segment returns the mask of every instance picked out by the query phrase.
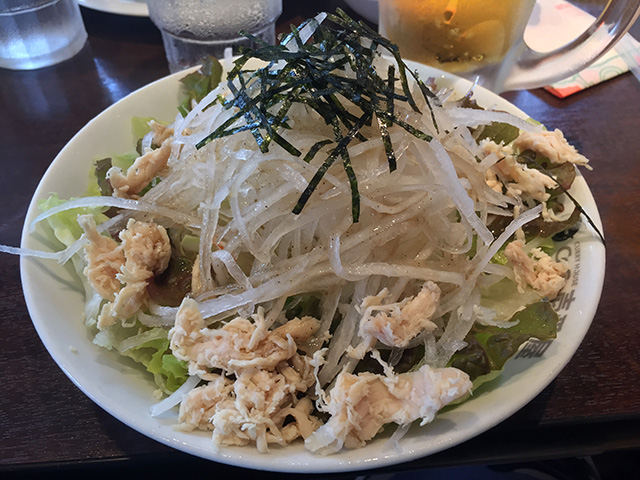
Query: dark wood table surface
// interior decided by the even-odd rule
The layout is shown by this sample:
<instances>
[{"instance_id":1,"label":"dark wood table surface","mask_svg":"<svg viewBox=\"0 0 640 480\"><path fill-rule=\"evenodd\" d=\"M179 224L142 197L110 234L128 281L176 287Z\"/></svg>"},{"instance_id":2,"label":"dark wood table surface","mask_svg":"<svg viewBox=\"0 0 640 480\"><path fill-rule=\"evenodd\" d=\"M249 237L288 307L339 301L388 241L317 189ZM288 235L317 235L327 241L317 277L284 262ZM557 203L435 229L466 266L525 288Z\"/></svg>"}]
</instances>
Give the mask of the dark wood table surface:
<instances>
[{"instance_id":1,"label":"dark wood table surface","mask_svg":"<svg viewBox=\"0 0 640 480\"><path fill-rule=\"evenodd\" d=\"M640 448L640 205L640 83L628 73L562 100L542 90L505 93L504 97L547 126L562 129L569 140L591 160L594 170L584 174L600 209L607 241L607 264L604 291L591 328L575 356L549 387L508 420L483 434L447 451L385 471L478 463L487 464L594 454ZM26 208L39 181L52 159L73 135L98 113L131 92L169 73L160 36L148 18L127 17L82 9L90 40L78 56L61 64L35 71L0 71L0 244L18 245ZM29 474L88 467L128 469L177 466L210 468L208 463L173 450L147 438L111 417L82 393L56 365L37 337L22 295L18 257L1 254L0 263L0 477L11 472ZM338 1L302 2L286 1L279 29L285 29L319 10L341 5ZM247 473L241 469L215 464L218 474ZM640 39L640 24L631 31Z\"/></svg>"}]
</instances>

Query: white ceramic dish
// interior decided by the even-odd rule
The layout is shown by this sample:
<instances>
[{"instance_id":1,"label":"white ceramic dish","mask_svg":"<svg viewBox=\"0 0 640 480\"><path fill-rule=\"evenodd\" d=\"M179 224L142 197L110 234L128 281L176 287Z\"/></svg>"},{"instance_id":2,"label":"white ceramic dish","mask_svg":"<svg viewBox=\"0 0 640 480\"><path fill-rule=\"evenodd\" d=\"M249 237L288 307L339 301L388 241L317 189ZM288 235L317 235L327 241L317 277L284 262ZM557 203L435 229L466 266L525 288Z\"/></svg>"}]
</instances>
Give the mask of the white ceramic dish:
<instances>
[{"instance_id":1,"label":"white ceramic dish","mask_svg":"<svg viewBox=\"0 0 640 480\"><path fill-rule=\"evenodd\" d=\"M290 472L340 472L387 466L429 455L468 440L504 420L530 401L556 377L578 348L591 323L599 300L603 282L605 259L604 247L591 228L583 225L579 233L559 251L558 255L568 259L571 265L572 275L568 293L559 295L556 306L564 320L557 339L547 344L530 344L507 364L502 376L488 388L484 388L469 401L443 413L431 424L422 428L414 427L400 442L400 450L395 449L388 443L388 436L377 439L361 449L344 451L328 457L316 456L306 451L300 442L285 448L272 448L271 454L260 454L252 447L223 449L217 452L212 448L210 433L186 433L173 430L176 412L152 419L148 409L155 401L152 393L155 387L144 373L117 355L93 345L82 322L83 296L75 286L71 274L54 262L22 258L21 269L25 298L35 327L44 344L58 365L81 390L106 411L135 430L162 443L197 456L229 464L263 470ZM29 208L21 245L26 248L48 248L41 236L28 234L27 225L38 213L36 201L56 191L63 198L83 194L89 167L93 159L128 150L134 145L129 119L135 115L173 121L179 96L179 79L185 73L178 73L153 83L131 94L106 110L86 125L57 156L43 177ZM450 85L462 93L468 91L469 82L433 69L408 62L425 78L433 76L440 85ZM600 221L595 203L583 178L579 175L572 191L600 228ZM526 116L505 100L479 87L475 95L480 104Z\"/></svg>"},{"instance_id":2,"label":"white ceramic dish","mask_svg":"<svg viewBox=\"0 0 640 480\"><path fill-rule=\"evenodd\" d=\"M91 9L109 13L133 16L140 16L145 17L149 15L146 1L142 0L78 0L79 5Z\"/></svg>"}]
</instances>

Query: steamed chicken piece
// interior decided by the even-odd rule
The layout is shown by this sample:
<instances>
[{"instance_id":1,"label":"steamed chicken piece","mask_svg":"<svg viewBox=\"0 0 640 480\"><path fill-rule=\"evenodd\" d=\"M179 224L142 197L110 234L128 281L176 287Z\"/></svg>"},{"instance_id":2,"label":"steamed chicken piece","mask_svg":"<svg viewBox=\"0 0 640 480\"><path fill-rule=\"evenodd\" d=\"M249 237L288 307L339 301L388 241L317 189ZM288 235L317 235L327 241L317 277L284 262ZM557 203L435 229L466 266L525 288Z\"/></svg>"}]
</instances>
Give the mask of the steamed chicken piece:
<instances>
[{"instance_id":1,"label":"steamed chicken piece","mask_svg":"<svg viewBox=\"0 0 640 480\"><path fill-rule=\"evenodd\" d=\"M272 371L252 369L236 374L235 381L222 375L213 375L209 383L191 391L181 403L179 419L183 427L213 430L214 445L221 446L256 444L258 451L264 453L268 451L268 445L273 443L284 445L301 436L306 439L320 424L320 420L311 415L314 406L307 396L298 401L297 394L309 389L315 380L309 358L296 355L289 361L282 362Z\"/></svg>"},{"instance_id":2,"label":"steamed chicken piece","mask_svg":"<svg viewBox=\"0 0 640 480\"><path fill-rule=\"evenodd\" d=\"M171 245L165 229L160 225L130 219L125 229L120 232L119 236L121 243L98 233L94 218L90 215L78 216L78 222L83 229L89 242L85 247L85 255L87 262L85 274L92 285L101 296L109 301L103 306L98 319L98 328L102 329L114 324L117 320L129 318L137 312L147 300L146 288L149 280L167 269L171 254Z\"/></svg>"},{"instance_id":3,"label":"steamed chicken piece","mask_svg":"<svg viewBox=\"0 0 640 480\"><path fill-rule=\"evenodd\" d=\"M98 327L102 328L114 324L117 320L130 318L144 305L148 297L146 288L150 279L161 273L167 268L171 255L171 247L167 232L163 227L154 223L140 222L130 218L125 229L120 232L119 236L124 254L125 261L116 277L123 285L122 289L116 294L114 301L105 305L100 313L98 320Z\"/></svg>"},{"instance_id":4,"label":"steamed chicken piece","mask_svg":"<svg viewBox=\"0 0 640 480\"><path fill-rule=\"evenodd\" d=\"M208 383L204 385L197 387L187 393L180 404L179 421L184 429L190 429L213 430L213 425L211 422L218 406L230 398L233 394L233 389L234 381L226 376L217 374L213 374L208 377Z\"/></svg>"},{"instance_id":5,"label":"steamed chicken piece","mask_svg":"<svg viewBox=\"0 0 640 480\"><path fill-rule=\"evenodd\" d=\"M259 368L268 370L272 369L281 362L291 358L296 354L297 348L296 342L305 341L315 333L319 326L319 321L311 317L295 318L273 330L266 329L264 316L259 312L251 316L253 321L240 317L235 318L220 328L214 329L207 328L194 299L184 298L176 316L175 326L169 331L171 349L178 359L189 362L189 371L191 375L205 372L209 369L220 368L232 372L238 372L244 369Z\"/></svg>"},{"instance_id":6,"label":"steamed chicken piece","mask_svg":"<svg viewBox=\"0 0 640 480\"><path fill-rule=\"evenodd\" d=\"M505 251L505 255L513 266L516 280L520 291L524 291L525 286L528 285L544 297L548 297L550 300L554 299L567 282L565 276L568 270L568 266L565 263L553 261L551 257L538 248L531 250L531 257L527 254L524 248L524 242L521 240L515 240L507 245Z\"/></svg>"},{"instance_id":7,"label":"steamed chicken piece","mask_svg":"<svg viewBox=\"0 0 640 480\"><path fill-rule=\"evenodd\" d=\"M100 330L115 324L119 320L125 320L134 316L145 303L148 296L146 291L147 281L142 281L129 284L125 284L120 291L116 294L113 302L106 303L102 308L98 317L98 321L97 325Z\"/></svg>"},{"instance_id":8,"label":"steamed chicken piece","mask_svg":"<svg viewBox=\"0 0 640 480\"><path fill-rule=\"evenodd\" d=\"M113 167L108 170L107 177L114 191L113 195L117 197L130 198L137 198L137 196L151 181L155 177L162 174L167 169L167 165L172 149L173 128L167 127L156 122L152 122L151 127L154 134L152 143L160 147L146 152L142 156L138 157L124 174L119 167Z\"/></svg>"},{"instance_id":9,"label":"steamed chicken piece","mask_svg":"<svg viewBox=\"0 0 640 480\"><path fill-rule=\"evenodd\" d=\"M169 238L165 228L157 224L138 221L130 219L125 229L119 233L119 236L126 260L125 264L121 269L123 276L130 281L138 281L147 280L163 272L168 266L171 255L171 247Z\"/></svg>"},{"instance_id":10,"label":"steamed chicken piece","mask_svg":"<svg viewBox=\"0 0 640 480\"><path fill-rule=\"evenodd\" d=\"M120 290L121 286L120 281L116 277L125 261L124 253L121 246L112 238L107 236L102 235L98 232L94 217L91 215L80 215L77 222L84 231L86 239L89 241L85 246L85 258L87 265L83 272L89 282L102 298L113 301L116 293Z\"/></svg>"},{"instance_id":11,"label":"steamed chicken piece","mask_svg":"<svg viewBox=\"0 0 640 480\"><path fill-rule=\"evenodd\" d=\"M433 331L437 326L431 321L439 305L441 291L437 284L431 281L427 281L423 285L420 292L415 296L406 298L400 302L389 304L382 304L389 293L387 288L383 289L378 295L366 297L363 301L361 307L364 311L359 328L359 334L363 341L349 355L355 358L363 358L364 354L372 348L377 341L391 347L406 347L409 341L424 331Z\"/></svg>"},{"instance_id":12,"label":"steamed chicken piece","mask_svg":"<svg viewBox=\"0 0 640 480\"><path fill-rule=\"evenodd\" d=\"M561 130L557 129L551 131L544 130L536 133L526 132L522 132L513 143L513 147L519 151L531 150L536 152L549 159L554 164L572 163L577 165L588 166L588 159L582 155L571 145L566 140Z\"/></svg>"},{"instance_id":13,"label":"steamed chicken piece","mask_svg":"<svg viewBox=\"0 0 640 480\"><path fill-rule=\"evenodd\" d=\"M174 135L174 130L172 127L156 121L152 119L148 124L150 128L153 135L152 140L152 145L160 146L168 139Z\"/></svg>"},{"instance_id":14,"label":"steamed chicken piece","mask_svg":"<svg viewBox=\"0 0 640 480\"><path fill-rule=\"evenodd\" d=\"M467 374L455 368L432 368L425 364L418 371L391 376L378 375L366 372L355 375L344 372L339 374L334 385L329 394L326 410L331 416L327 423L314 432L305 442L305 446L314 453L329 454L337 452L344 446L348 448L358 448L374 437L384 425L392 422L401 425L407 425L418 419L422 419L421 425L431 422L442 407L464 396L470 392L472 385Z\"/></svg>"},{"instance_id":15,"label":"steamed chicken piece","mask_svg":"<svg viewBox=\"0 0 640 480\"><path fill-rule=\"evenodd\" d=\"M285 445L301 436L305 438L320 426L320 420L311 415L313 403L303 395L316 381L311 359L298 354L295 342L308 339L318 327L318 321L312 318L294 319L273 331L267 330L261 311L253 316L255 322L239 317L216 330L207 328L194 300L186 297L177 314L175 327L170 330L169 337L172 351L177 358L188 361L190 374L199 374L210 382L191 391L181 402L179 420L183 427L213 430L213 444L220 446L256 444L258 451L267 453L269 444ZM211 373L207 369L221 369L223 374Z\"/></svg>"},{"instance_id":16,"label":"steamed chicken piece","mask_svg":"<svg viewBox=\"0 0 640 480\"><path fill-rule=\"evenodd\" d=\"M506 188L506 195L518 199L523 193L540 202L545 202L550 198L547 190L556 187L553 179L538 170L530 168L518 161L511 146L498 145L491 141L486 140L481 143L482 150L485 155L494 154L501 159L486 171L486 183L495 191L502 193L503 184Z\"/></svg>"},{"instance_id":17,"label":"steamed chicken piece","mask_svg":"<svg viewBox=\"0 0 640 480\"><path fill-rule=\"evenodd\" d=\"M431 281L427 281L416 296L408 298L401 302L389 305L382 305L373 301L380 299L380 296L366 298L363 304L367 312L377 311L377 314L370 313L364 316L360 326L360 335L372 335L387 346L398 347L405 347L410 340L426 329L431 331L437 327L431 320L438 308L441 291L437 284Z\"/></svg>"},{"instance_id":18,"label":"steamed chicken piece","mask_svg":"<svg viewBox=\"0 0 640 480\"><path fill-rule=\"evenodd\" d=\"M500 193L506 188L506 195L516 199L527 196L542 203L544 207L542 215L545 220L552 221L558 220L553 211L547 209L545 203L550 197L548 190L556 188L557 184L553 179L541 171L527 166L517 161L517 153L527 150L531 150L549 159L552 164L560 165L566 163L587 166L589 160L577 152L577 150L567 142L561 131L557 129L553 131L522 132L511 145L498 144L489 140L483 140L480 145L484 155L495 154L499 160L485 172L486 182L494 190Z\"/></svg>"}]
</instances>

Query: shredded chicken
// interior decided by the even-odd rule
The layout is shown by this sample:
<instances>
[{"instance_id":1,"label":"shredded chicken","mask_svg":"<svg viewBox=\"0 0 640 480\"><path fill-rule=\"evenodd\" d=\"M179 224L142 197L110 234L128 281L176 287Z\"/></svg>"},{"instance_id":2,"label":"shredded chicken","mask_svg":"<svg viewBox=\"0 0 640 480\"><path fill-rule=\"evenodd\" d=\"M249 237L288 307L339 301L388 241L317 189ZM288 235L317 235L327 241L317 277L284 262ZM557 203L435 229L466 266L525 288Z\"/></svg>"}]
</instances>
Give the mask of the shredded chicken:
<instances>
[{"instance_id":1,"label":"shredded chicken","mask_svg":"<svg viewBox=\"0 0 640 480\"><path fill-rule=\"evenodd\" d=\"M546 189L554 188L556 184L553 179L538 170L529 168L525 165L517 161L513 148L509 146L499 145L491 141L486 140L481 143L483 154L495 153L501 159L485 172L487 184L497 192L502 193L503 185L506 189L506 195L515 198L520 198L522 194L526 194L543 203L550 199Z\"/></svg>"},{"instance_id":2,"label":"shredded chicken","mask_svg":"<svg viewBox=\"0 0 640 480\"><path fill-rule=\"evenodd\" d=\"M495 154L500 160L490 167L485 173L485 179L490 188L500 193L506 188L506 195L518 199L524 194L544 204L550 198L546 190L556 188L556 182L544 173L538 170L529 168L525 165L517 161L516 153L531 150L549 159L552 164L559 164L570 163L583 166L588 166L588 159L577 152L575 148L568 143L560 130L551 131L529 132L521 132L511 145L501 145L489 140L484 140L480 143L482 151L485 155ZM548 220L557 220L552 212L545 208L542 216Z\"/></svg>"},{"instance_id":3,"label":"shredded chicken","mask_svg":"<svg viewBox=\"0 0 640 480\"><path fill-rule=\"evenodd\" d=\"M158 123L154 122L151 125L154 136L153 143L160 147L146 152L142 156L138 157L124 174L119 167L113 167L108 170L107 177L114 191L113 195L117 197L130 198L137 198L137 196L156 176L164 174L167 167L167 163L171 153L173 129Z\"/></svg>"},{"instance_id":4,"label":"shredded chicken","mask_svg":"<svg viewBox=\"0 0 640 480\"><path fill-rule=\"evenodd\" d=\"M94 217L91 215L80 215L78 218L78 223L85 233L85 236L88 242L85 246L85 257L87 264L83 272L89 282L101 297L113 301L115 298L115 294L120 290L121 286L120 282L116 277L125 261L124 253L121 246L112 238L102 235L98 232Z\"/></svg>"},{"instance_id":5,"label":"shredded chicken","mask_svg":"<svg viewBox=\"0 0 640 480\"><path fill-rule=\"evenodd\" d=\"M193 299L184 298L176 316L175 326L168 333L174 355L179 359L189 362L189 371L191 375L205 373L212 368L221 368L233 373L252 368L273 369L279 363L292 357L296 353L297 347L296 342L308 340L319 327L318 321L311 317L296 318L273 330L266 329L263 313L259 312L251 316L254 321L239 316L217 329L206 328L203 318L199 311L197 304Z\"/></svg>"},{"instance_id":6,"label":"shredded chicken","mask_svg":"<svg viewBox=\"0 0 640 480\"><path fill-rule=\"evenodd\" d=\"M326 409L331 416L329 420L305 440L305 446L314 453L327 454L338 452L343 446L349 448L358 448L374 437L384 425L392 422L401 425L407 425L418 419L422 419L421 425L431 422L438 411L445 405L469 393L472 385L467 374L455 368L433 368L425 365L417 371L389 377L366 372L355 375L343 372L337 377L335 385L330 391Z\"/></svg>"},{"instance_id":7,"label":"shredded chicken","mask_svg":"<svg viewBox=\"0 0 640 480\"><path fill-rule=\"evenodd\" d=\"M194 429L213 430L213 440L216 446L244 445L255 443L260 452L267 453L269 444L285 445L299 437L308 438L321 424L320 420L311 414L314 408L311 400L307 397L297 398L298 392L305 392L314 382L314 376L307 357L296 356L294 361L280 363L274 371L256 370L248 370L237 375L235 380L222 375L214 375L206 385L196 388L187 394L180 407L179 420L183 429Z\"/></svg>"},{"instance_id":8,"label":"shredded chicken","mask_svg":"<svg viewBox=\"0 0 640 480\"><path fill-rule=\"evenodd\" d=\"M354 349L350 350L349 355L355 358L363 358L364 354L372 348L377 341L392 347L406 347L409 341L424 331L432 331L437 327L431 320L435 313L439 304L441 290L433 281L426 281L417 295L392 304L382 304L389 293L387 288L383 289L378 295L365 297L361 306L364 311L359 328L359 334L363 341Z\"/></svg>"},{"instance_id":9,"label":"shredded chicken","mask_svg":"<svg viewBox=\"0 0 640 480\"><path fill-rule=\"evenodd\" d=\"M207 430L213 430L213 425L211 419L215 413L217 406L231 397L233 393L233 387L234 381L223 375L213 374L208 377L208 383L202 386L195 388L186 394L180 405L179 420L183 429L188 430L196 429Z\"/></svg>"},{"instance_id":10,"label":"shredded chicken","mask_svg":"<svg viewBox=\"0 0 640 480\"><path fill-rule=\"evenodd\" d=\"M126 227L119 235L126 260L122 272L128 282L146 280L163 272L168 266L171 255L171 247L169 238L165 228L154 223L141 222L130 219Z\"/></svg>"},{"instance_id":11,"label":"shredded chicken","mask_svg":"<svg viewBox=\"0 0 640 480\"><path fill-rule=\"evenodd\" d=\"M515 277L519 290L523 292L526 285L530 286L544 297L554 299L567 282L565 276L568 270L568 266L563 262L554 262L551 257L538 248L532 249L530 257L524 249L524 242L521 240L515 240L507 245L504 253L513 266Z\"/></svg>"},{"instance_id":12,"label":"shredded chicken","mask_svg":"<svg viewBox=\"0 0 640 480\"><path fill-rule=\"evenodd\" d=\"M487 155L495 154L500 160L485 171L485 180L488 186L497 192L503 193L519 201L530 199L540 202L543 206L542 216L545 221L558 221L562 220L553 210L547 207L546 203L550 197L549 191L557 187L556 181L542 171L529 167L518 161L517 153L527 150L531 150L538 153L547 158L554 164L572 163L573 164L587 166L588 161L584 156L580 155L574 147L568 144L561 131L522 132L512 144L508 145L498 144L489 140L483 140L480 145L483 153Z\"/></svg>"},{"instance_id":13,"label":"shredded chicken","mask_svg":"<svg viewBox=\"0 0 640 480\"><path fill-rule=\"evenodd\" d=\"M583 166L588 166L588 159L582 155L572 146L567 142L562 132L558 129L551 131L544 130L536 133L525 132L521 132L517 139L513 142L513 147L520 151L531 150L536 152L549 159L554 164L570 163Z\"/></svg>"},{"instance_id":14,"label":"shredded chicken","mask_svg":"<svg viewBox=\"0 0 640 480\"><path fill-rule=\"evenodd\" d=\"M181 403L179 418L182 428L191 429L195 428L213 430L213 441L216 446L246 445L253 442L261 453L268 453L268 444L285 445L300 437L306 438L321 425L320 419L312 415L313 403L308 397L302 397L299 401L296 395L307 390L314 382L314 378L309 368L298 371L284 361L275 371L252 370L237 375L235 381L222 375L217 375L207 384L191 391Z\"/></svg>"},{"instance_id":15,"label":"shredded chicken","mask_svg":"<svg viewBox=\"0 0 640 480\"><path fill-rule=\"evenodd\" d=\"M173 353L178 358L189 362L190 373L205 376L209 383L190 392L181 404L179 420L187 427L213 430L213 440L216 445L244 445L255 443L259 452L267 452L269 443L284 445L301 436L306 439L320 424L320 420L311 415L313 404L308 398L298 399L298 395L307 391L316 381L310 357L298 355L295 340L307 340L317 330L318 322L312 318L294 319L272 331L265 328L262 313L253 316L254 323L240 316L218 329L207 329L194 300L186 298L179 309L175 326L169 333ZM211 368L222 369L223 375L208 373ZM226 375L236 376L232 381Z\"/></svg>"},{"instance_id":16,"label":"shredded chicken","mask_svg":"<svg viewBox=\"0 0 640 480\"><path fill-rule=\"evenodd\" d=\"M171 127L158 122L152 119L149 123L150 128L153 133L152 145L160 146L168 139L174 135L174 129Z\"/></svg>"},{"instance_id":17,"label":"shredded chicken","mask_svg":"<svg viewBox=\"0 0 640 480\"><path fill-rule=\"evenodd\" d=\"M125 284L119 292L115 296L114 300L105 304L102 308L98 317L97 325L100 330L115 324L119 320L125 320L132 317L145 303L148 297L146 289L147 285L147 281L143 281L130 284Z\"/></svg>"},{"instance_id":18,"label":"shredded chicken","mask_svg":"<svg viewBox=\"0 0 640 480\"><path fill-rule=\"evenodd\" d=\"M262 453L268 452L268 445L272 442L283 446L301 436L308 435L320 426L320 421L311 415L313 404L308 398L298 407L297 393L307 391L313 384L315 380L309 367L300 373L283 361L275 371L254 370L237 375L234 385L233 396L216 406L216 413L211 417L214 444L218 446L227 445L244 445L255 442L258 451ZM294 421L284 425L288 417Z\"/></svg>"},{"instance_id":19,"label":"shredded chicken","mask_svg":"<svg viewBox=\"0 0 640 480\"><path fill-rule=\"evenodd\" d=\"M121 243L98 233L93 215L83 215L78 217L79 224L85 232L88 242L85 247L85 255L87 262L85 273L91 284L102 297L109 301L103 307L98 318L98 328L102 329L114 324L117 320L129 318L137 312L148 298L146 288L149 280L167 269L171 254L170 242L164 227L156 224L129 220L125 229L120 232L119 236Z\"/></svg>"}]
</instances>

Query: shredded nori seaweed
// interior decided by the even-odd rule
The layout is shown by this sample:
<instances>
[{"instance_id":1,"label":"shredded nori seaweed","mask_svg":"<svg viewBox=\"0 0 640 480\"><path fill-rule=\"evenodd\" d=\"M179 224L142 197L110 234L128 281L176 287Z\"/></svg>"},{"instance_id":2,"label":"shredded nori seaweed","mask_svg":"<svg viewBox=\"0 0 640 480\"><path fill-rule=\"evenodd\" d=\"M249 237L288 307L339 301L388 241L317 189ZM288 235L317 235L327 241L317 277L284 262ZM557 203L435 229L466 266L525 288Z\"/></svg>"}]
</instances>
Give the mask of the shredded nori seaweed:
<instances>
[{"instance_id":1,"label":"shredded nori seaweed","mask_svg":"<svg viewBox=\"0 0 640 480\"><path fill-rule=\"evenodd\" d=\"M227 109L237 109L233 116L196 145L200 148L213 140L244 131L250 131L262 152L267 152L272 141L296 157L303 153L277 133L282 129L288 129L287 114L293 103L301 103L316 111L333 130L335 138L318 141L303 157L309 163L325 145L334 145L293 208L293 213L300 213L329 168L340 158L351 188L353 221L358 222L360 211L360 199L357 180L347 148L355 138L364 142L363 128L376 122L391 172L396 169L396 158L388 129L395 123L417 138L429 142L433 137L394 116L395 105L400 102L408 104L413 111L420 112L409 86L407 71L415 80L431 112L431 117L437 130L437 125L431 104L436 97L426 84L402 62L397 46L377 33L364 23L353 20L344 11L337 9L335 14L328 14L327 19L338 28L323 23L316 27L313 43L303 43L299 30L314 19L309 20L298 27L291 27L291 33L278 45L271 45L254 38L257 48L243 52L228 75L227 82L232 94L229 98L217 100ZM394 57L397 65L388 67L385 78L379 74L374 65L375 61L383 52ZM267 62L265 67L254 70L244 70L245 63L254 58ZM347 109L343 101L352 104L358 110ZM289 48L292 41L296 48ZM395 89L399 80L400 90Z\"/></svg>"}]
</instances>

